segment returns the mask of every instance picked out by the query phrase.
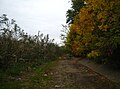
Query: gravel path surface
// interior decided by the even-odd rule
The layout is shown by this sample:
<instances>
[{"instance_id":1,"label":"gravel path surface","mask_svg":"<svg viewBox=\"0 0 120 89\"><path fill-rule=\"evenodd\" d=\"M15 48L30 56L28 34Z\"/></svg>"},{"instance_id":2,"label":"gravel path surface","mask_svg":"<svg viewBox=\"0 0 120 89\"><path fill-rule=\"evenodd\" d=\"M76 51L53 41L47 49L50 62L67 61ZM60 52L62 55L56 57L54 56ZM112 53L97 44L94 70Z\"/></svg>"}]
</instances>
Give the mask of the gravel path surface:
<instances>
[{"instance_id":1,"label":"gravel path surface","mask_svg":"<svg viewBox=\"0 0 120 89\"><path fill-rule=\"evenodd\" d=\"M60 60L56 63L56 67L55 65L52 70L53 74L53 77L52 75L54 82L55 83L51 84L55 86L50 89L120 89L120 87L115 84L105 77L95 72L89 68L85 66L79 62L75 60Z\"/></svg>"}]
</instances>

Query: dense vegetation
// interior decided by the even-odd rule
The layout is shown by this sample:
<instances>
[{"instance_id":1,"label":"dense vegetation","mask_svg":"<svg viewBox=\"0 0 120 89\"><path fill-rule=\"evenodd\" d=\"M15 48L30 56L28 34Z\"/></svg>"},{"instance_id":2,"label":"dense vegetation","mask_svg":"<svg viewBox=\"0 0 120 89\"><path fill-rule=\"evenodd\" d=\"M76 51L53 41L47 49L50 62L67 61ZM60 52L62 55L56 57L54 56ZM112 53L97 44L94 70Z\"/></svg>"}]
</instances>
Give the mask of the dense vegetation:
<instances>
[{"instance_id":1,"label":"dense vegetation","mask_svg":"<svg viewBox=\"0 0 120 89\"><path fill-rule=\"evenodd\" d=\"M67 16L66 14L67 19L66 23L68 23L68 27L67 25L63 25L63 30L62 30L66 35L62 34L61 36L65 43L65 47L64 46L60 47L56 44L54 43L54 39L49 39L49 35L45 35L41 33L40 34L40 30L37 35L30 35L27 33L25 33L23 29L19 27L15 20L13 19L9 19L6 14L3 14L0 18L0 89L32 89L34 88L39 89L43 89L48 86L45 85L50 84L54 81L48 75L48 73L52 75L54 75L53 74L49 68L55 65L57 61L56 62L52 61L59 58L58 57L61 59L63 54L65 54L65 59L71 57L71 55L66 55L66 51L75 56L82 57L87 57L92 60L94 60L99 63L102 63L111 65L111 66L116 68L120 68L120 21L120 1L118 0L71 0L72 4L72 8L67 11ZM65 52L63 48L66 48Z\"/></svg>"},{"instance_id":2,"label":"dense vegetation","mask_svg":"<svg viewBox=\"0 0 120 89\"><path fill-rule=\"evenodd\" d=\"M80 56L87 57L100 63L108 64L117 68L120 68L120 21L120 1L118 0L71 0L72 4L72 8L67 11L67 22L69 26L69 27L67 35L65 42L67 49L75 56ZM71 21L71 23L68 22Z\"/></svg>"},{"instance_id":3,"label":"dense vegetation","mask_svg":"<svg viewBox=\"0 0 120 89\"><path fill-rule=\"evenodd\" d=\"M34 80L35 82L38 77L41 83L40 87L41 85L45 86L44 82L42 82L43 80L46 82L48 81L42 76L42 72L49 68L49 66L54 60L58 59L58 57L62 55L63 51L63 49L56 44L54 43L54 39L49 39L49 35L44 35L39 31L37 35L32 36L27 33L25 33L23 29L18 26L15 20L12 19L12 20L9 19L6 14L3 14L0 18L0 89L22 89L23 87L27 87L24 89L32 89L36 86L34 86ZM32 84L30 85L24 85L24 83L28 82L28 81ZM34 75L36 76L33 76Z\"/></svg>"},{"instance_id":4,"label":"dense vegetation","mask_svg":"<svg viewBox=\"0 0 120 89\"><path fill-rule=\"evenodd\" d=\"M56 44L53 43L54 39L53 40L49 39L49 35L44 36L44 35L39 32L38 31L38 35L31 36L26 33L16 24L15 20L9 20L5 14L2 14L4 15L0 17L0 68L7 67L10 65L11 65L18 62L36 62L47 61L55 59L60 53L60 50L59 52L60 47Z\"/></svg>"}]
</instances>

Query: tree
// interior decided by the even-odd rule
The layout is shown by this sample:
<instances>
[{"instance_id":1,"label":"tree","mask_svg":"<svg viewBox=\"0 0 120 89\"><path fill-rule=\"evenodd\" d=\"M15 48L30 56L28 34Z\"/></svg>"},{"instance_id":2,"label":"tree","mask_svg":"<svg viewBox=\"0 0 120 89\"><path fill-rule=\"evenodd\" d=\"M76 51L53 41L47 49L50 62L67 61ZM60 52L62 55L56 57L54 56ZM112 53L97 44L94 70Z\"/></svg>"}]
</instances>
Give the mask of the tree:
<instances>
[{"instance_id":1,"label":"tree","mask_svg":"<svg viewBox=\"0 0 120 89\"><path fill-rule=\"evenodd\" d=\"M69 8L66 14L68 14L66 16L67 18L66 23L72 24L74 20L74 17L78 14L79 14L80 9L85 5L84 0L71 0L72 5L71 3L72 6L70 10Z\"/></svg>"},{"instance_id":2,"label":"tree","mask_svg":"<svg viewBox=\"0 0 120 89\"><path fill-rule=\"evenodd\" d=\"M85 0L86 4L80 8L79 12L76 11L77 14L74 16L74 20L72 24L70 24L69 32L67 36L67 42L68 47L73 53L74 54L80 56L87 56L90 58L106 63L111 63L116 65L120 63L118 54L120 53L119 47L120 45L120 22L119 24L120 16L120 1L118 0L108 0L110 1L104 0ZM113 57L117 56L116 57L116 58ZM76 3L75 5L77 6Z\"/></svg>"}]
</instances>

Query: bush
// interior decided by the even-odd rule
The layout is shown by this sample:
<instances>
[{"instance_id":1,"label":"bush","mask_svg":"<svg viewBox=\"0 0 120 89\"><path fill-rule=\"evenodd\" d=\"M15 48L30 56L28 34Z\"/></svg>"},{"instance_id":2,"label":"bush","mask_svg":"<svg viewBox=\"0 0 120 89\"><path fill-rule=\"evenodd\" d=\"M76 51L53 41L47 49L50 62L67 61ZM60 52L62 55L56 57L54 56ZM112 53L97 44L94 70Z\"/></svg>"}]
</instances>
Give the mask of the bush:
<instances>
[{"instance_id":1,"label":"bush","mask_svg":"<svg viewBox=\"0 0 120 89\"><path fill-rule=\"evenodd\" d=\"M38 62L44 61L44 62L52 60L59 56L63 52L59 52L61 51L61 49L57 44L53 43L54 41L54 39L49 39L49 35L43 35L39 30L38 35L31 36L26 33L16 24L15 20L9 20L5 14L3 14L0 18L0 67L8 67L8 66L21 61L21 59L25 62Z\"/></svg>"},{"instance_id":2,"label":"bush","mask_svg":"<svg viewBox=\"0 0 120 89\"><path fill-rule=\"evenodd\" d=\"M96 50L92 51L90 52L92 53L87 54L87 57L91 59L93 59L91 58L95 59L100 56L100 52Z\"/></svg>"}]
</instances>

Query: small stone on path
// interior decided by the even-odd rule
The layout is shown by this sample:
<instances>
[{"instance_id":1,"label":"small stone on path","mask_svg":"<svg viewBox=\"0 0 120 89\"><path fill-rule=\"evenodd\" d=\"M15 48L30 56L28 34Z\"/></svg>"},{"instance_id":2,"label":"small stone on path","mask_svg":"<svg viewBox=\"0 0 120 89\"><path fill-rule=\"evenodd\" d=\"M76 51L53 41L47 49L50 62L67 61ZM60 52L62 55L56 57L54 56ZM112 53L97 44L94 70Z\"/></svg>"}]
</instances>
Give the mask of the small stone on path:
<instances>
[{"instance_id":1,"label":"small stone on path","mask_svg":"<svg viewBox=\"0 0 120 89\"><path fill-rule=\"evenodd\" d=\"M60 88L60 85L55 85L55 88Z\"/></svg>"},{"instance_id":2,"label":"small stone on path","mask_svg":"<svg viewBox=\"0 0 120 89\"><path fill-rule=\"evenodd\" d=\"M45 74L44 74L45 77L49 75Z\"/></svg>"}]
</instances>

